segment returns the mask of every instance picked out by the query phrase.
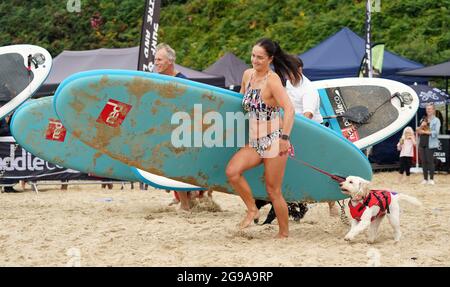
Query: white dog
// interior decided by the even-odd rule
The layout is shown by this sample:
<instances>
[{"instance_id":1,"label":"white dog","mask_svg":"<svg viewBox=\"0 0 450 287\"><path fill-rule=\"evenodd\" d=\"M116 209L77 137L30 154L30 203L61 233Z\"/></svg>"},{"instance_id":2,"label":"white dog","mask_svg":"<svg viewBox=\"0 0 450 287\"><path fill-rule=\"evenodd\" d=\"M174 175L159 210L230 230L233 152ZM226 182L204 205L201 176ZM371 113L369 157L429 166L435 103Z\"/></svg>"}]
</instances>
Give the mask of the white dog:
<instances>
[{"instance_id":1,"label":"white dog","mask_svg":"<svg viewBox=\"0 0 450 287\"><path fill-rule=\"evenodd\" d=\"M369 182L359 177L348 176L345 181L340 183L340 187L343 193L351 197L349 204L350 212L353 218L350 231L345 236L345 241L351 241L360 233L369 227L368 242L373 243L377 236L378 228L385 214L386 215L394 231L394 238L395 242L399 241L401 236L400 225L400 213L399 200L404 200L420 207L421 203L415 198L407 195L389 191L373 190L369 190Z\"/></svg>"}]
</instances>

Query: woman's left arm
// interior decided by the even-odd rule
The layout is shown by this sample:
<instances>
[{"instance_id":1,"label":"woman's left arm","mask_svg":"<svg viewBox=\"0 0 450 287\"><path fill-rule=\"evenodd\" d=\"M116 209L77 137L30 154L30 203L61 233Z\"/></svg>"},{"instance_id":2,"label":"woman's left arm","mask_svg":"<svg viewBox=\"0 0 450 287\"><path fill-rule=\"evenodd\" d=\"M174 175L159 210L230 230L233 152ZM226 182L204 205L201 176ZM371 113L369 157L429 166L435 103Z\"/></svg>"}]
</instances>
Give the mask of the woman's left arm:
<instances>
[{"instance_id":1,"label":"woman's left arm","mask_svg":"<svg viewBox=\"0 0 450 287\"><path fill-rule=\"evenodd\" d=\"M293 125L295 112L294 107L286 91L281 82L280 78L274 73L269 79L268 84L273 95L275 99L278 104L284 111L283 125L282 130L283 130L283 134L290 135Z\"/></svg>"},{"instance_id":2,"label":"woman's left arm","mask_svg":"<svg viewBox=\"0 0 450 287\"><path fill-rule=\"evenodd\" d=\"M439 134L441 124L439 119L437 118L436 117L434 121L435 123L435 124L430 126L430 136L434 138L437 138Z\"/></svg>"},{"instance_id":3,"label":"woman's left arm","mask_svg":"<svg viewBox=\"0 0 450 287\"><path fill-rule=\"evenodd\" d=\"M294 120L295 111L292 103L283 86L279 77L275 74L269 78L268 85L275 99L278 104L284 111L283 124L282 131L282 135L286 135L290 136ZM287 155L291 146L290 139L284 139L281 137L279 145L279 155L282 156Z\"/></svg>"}]
</instances>

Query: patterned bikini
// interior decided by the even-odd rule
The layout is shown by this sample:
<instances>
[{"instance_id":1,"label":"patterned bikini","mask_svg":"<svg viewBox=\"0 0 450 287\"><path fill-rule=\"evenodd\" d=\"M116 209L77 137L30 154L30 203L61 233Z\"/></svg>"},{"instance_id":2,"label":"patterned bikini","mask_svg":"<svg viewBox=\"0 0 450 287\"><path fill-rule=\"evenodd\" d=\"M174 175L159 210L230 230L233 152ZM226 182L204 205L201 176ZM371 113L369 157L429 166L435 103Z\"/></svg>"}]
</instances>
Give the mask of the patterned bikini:
<instances>
[{"instance_id":1,"label":"patterned bikini","mask_svg":"<svg viewBox=\"0 0 450 287\"><path fill-rule=\"evenodd\" d=\"M279 116L280 108L270 106L263 102L261 93L261 89L250 89L251 81L254 75L252 74L242 101L242 105L244 110L250 114L250 118L254 118L258 121L269 121ZM270 147L275 140L279 138L282 132L282 129L278 129L260 138L254 139L250 139L249 142L250 147L255 148L256 152L262 157L264 156L264 152ZM267 82L268 74L264 77L264 84Z\"/></svg>"}]
</instances>

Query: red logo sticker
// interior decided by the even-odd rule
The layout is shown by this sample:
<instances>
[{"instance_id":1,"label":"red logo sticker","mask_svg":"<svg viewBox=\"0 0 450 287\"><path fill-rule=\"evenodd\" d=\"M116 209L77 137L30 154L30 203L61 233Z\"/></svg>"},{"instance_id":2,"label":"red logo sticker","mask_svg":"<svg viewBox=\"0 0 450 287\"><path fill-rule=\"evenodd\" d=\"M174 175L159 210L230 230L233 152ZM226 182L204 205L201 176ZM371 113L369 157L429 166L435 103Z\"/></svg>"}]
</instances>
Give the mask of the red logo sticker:
<instances>
[{"instance_id":1,"label":"red logo sticker","mask_svg":"<svg viewBox=\"0 0 450 287\"><path fill-rule=\"evenodd\" d=\"M45 138L48 140L63 142L65 141L66 131L66 129L59 120L55 119L49 119L49 124L47 129L46 132Z\"/></svg>"},{"instance_id":2,"label":"red logo sticker","mask_svg":"<svg viewBox=\"0 0 450 287\"><path fill-rule=\"evenodd\" d=\"M115 100L110 99L105 106L97 120L97 122L106 124L107 125L112 127L116 127L120 126L126 117L129 111L131 110L132 106Z\"/></svg>"},{"instance_id":3,"label":"red logo sticker","mask_svg":"<svg viewBox=\"0 0 450 287\"><path fill-rule=\"evenodd\" d=\"M352 125L351 127L344 129L341 130L344 137L351 141L351 142L355 142L359 140L360 139L358 131Z\"/></svg>"}]
</instances>

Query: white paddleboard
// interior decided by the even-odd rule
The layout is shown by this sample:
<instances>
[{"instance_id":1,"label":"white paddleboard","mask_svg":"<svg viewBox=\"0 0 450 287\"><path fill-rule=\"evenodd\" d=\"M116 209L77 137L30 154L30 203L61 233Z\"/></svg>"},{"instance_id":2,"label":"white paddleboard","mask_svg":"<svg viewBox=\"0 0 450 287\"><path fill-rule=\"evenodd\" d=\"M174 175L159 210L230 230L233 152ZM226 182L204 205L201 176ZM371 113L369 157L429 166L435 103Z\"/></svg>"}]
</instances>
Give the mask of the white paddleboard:
<instances>
[{"instance_id":1,"label":"white paddleboard","mask_svg":"<svg viewBox=\"0 0 450 287\"><path fill-rule=\"evenodd\" d=\"M366 107L371 114L366 124L357 125L342 117L326 119L325 124L351 141L361 150L374 145L388 138L400 130L410 122L416 113L419 106L419 99L415 91L410 87L402 83L391 80L379 78L343 78L341 79L325 80L312 82L313 87L317 89L319 93L321 101L321 113L325 117L340 115L352 108L359 106Z\"/></svg>"},{"instance_id":2,"label":"white paddleboard","mask_svg":"<svg viewBox=\"0 0 450 287\"><path fill-rule=\"evenodd\" d=\"M32 96L43 83L49 74L52 64L52 58L48 51L38 46L30 45L13 45L11 46L0 47L0 119L13 111L25 101Z\"/></svg>"}]
</instances>

